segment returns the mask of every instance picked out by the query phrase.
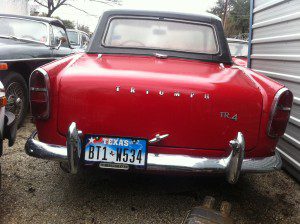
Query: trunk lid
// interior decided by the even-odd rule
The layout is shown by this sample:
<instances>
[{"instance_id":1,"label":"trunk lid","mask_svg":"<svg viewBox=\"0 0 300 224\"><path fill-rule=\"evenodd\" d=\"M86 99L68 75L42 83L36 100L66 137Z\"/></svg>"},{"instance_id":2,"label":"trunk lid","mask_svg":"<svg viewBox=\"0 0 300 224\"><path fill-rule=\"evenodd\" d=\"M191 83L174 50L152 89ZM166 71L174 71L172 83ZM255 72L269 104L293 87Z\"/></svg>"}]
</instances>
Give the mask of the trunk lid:
<instances>
[{"instance_id":1,"label":"trunk lid","mask_svg":"<svg viewBox=\"0 0 300 224\"><path fill-rule=\"evenodd\" d=\"M100 58L94 55L84 55L71 66L64 70L60 77L58 117L58 131L65 136L69 126L74 120L83 133L130 137L137 137L151 139L157 134L169 134L169 137L153 145L169 147L200 149L228 149L228 142L235 137L238 131L244 132L247 150L256 146L258 137L262 107L262 97L257 87L252 80L237 69L228 68L224 69L217 64L192 60L174 59L158 59L154 57L128 56L114 56L104 55Z\"/></svg>"}]
</instances>

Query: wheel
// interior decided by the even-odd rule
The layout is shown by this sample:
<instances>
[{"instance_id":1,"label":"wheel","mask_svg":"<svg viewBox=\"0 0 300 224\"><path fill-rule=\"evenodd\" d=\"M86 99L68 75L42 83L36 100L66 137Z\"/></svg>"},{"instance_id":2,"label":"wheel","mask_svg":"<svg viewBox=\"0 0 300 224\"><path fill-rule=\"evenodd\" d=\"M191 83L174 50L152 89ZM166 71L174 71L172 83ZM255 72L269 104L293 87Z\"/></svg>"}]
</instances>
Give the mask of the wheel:
<instances>
[{"instance_id":1,"label":"wheel","mask_svg":"<svg viewBox=\"0 0 300 224\"><path fill-rule=\"evenodd\" d=\"M20 127L23 123L24 119L25 119L28 107L28 90L27 85L24 79L19 73L15 72L11 72L6 76L4 77L2 81L5 88L7 100L6 110L7 110L13 113L16 117L17 126Z\"/></svg>"}]
</instances>

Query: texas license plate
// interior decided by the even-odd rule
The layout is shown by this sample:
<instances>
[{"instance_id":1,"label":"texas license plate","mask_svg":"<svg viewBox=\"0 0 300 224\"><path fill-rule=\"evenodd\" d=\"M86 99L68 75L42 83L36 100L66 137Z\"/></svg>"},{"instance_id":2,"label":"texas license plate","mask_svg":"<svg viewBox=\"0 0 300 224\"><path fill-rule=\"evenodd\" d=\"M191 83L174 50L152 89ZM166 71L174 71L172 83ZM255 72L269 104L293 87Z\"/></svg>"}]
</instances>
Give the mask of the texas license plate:
<instances>
[{"instance_id":1,"label":"texas license plate","mask_svg":"<svg viewBox=\"0 0 300 224\"><path fill-rule=\"evenodd\" d=\"M147 140L143 139L126 138L116 137L110 137L95 135L89 135L85 137L85 150L84 148L85 156L85 161L94 162L100 162L100 168L114 168L119 170L120 166L116 164L125 164L121 167L128 167L128 165L139 166L141 167L146 165L147 145Z\"/></svg>"}]
</instances>

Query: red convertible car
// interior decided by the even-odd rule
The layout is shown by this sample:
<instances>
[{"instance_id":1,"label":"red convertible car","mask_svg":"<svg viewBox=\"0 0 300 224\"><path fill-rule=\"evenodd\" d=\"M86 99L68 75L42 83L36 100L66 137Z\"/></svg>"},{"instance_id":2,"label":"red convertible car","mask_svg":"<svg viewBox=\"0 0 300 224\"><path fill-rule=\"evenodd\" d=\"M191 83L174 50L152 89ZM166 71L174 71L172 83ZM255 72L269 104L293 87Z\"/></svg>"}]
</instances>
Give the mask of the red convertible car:
<instances>
[{"instance_id":1,"label":"red convertible car","mask_svg":"<svg viewBox=\"0 0 300 224\"><path fill-rule=\"evenodd\" d=\"M199 15L143 11L112 10L104 13L99 22L93 37L85 53L75 54L50 63L35 70L30 76L30 102L37 129L28 139L25 148L28 155L39 158L58 161L72 174L87 166L96 166L102 169L120 169L132 171L137 170L146 172L155 171L161 172L224 173L231 184L238 180L240 172L265 172L277 170L281 165L281 160L275 149L279 137L283 135L289 118L293 97L292 93L282 85L262 75L245 68L233 65L231 57L220 19L210 14Z\"/></svg>"}]
</instances>

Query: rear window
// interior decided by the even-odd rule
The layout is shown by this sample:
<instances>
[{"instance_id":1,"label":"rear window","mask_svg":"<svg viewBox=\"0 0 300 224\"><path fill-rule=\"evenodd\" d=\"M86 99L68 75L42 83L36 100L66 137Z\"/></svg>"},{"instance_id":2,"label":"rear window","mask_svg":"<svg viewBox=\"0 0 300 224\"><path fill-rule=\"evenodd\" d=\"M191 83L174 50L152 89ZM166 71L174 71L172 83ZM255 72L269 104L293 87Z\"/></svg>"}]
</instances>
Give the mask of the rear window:
<instances>
[{"instance_id":1,"label":"rear window","mask_svg":"<svg viewBox=\"0 0 300 224\"><path fill-rule=\"evenodd\" d=\"M107 47L128 48L156 49L161 50L167 50L193 53L214 54L218 54L218 47L214 29L208 25L197 23L165 20L161 21L162 20L135 18L113 18L110 22L102 44Z\"/></svg>"}]
</instances>

